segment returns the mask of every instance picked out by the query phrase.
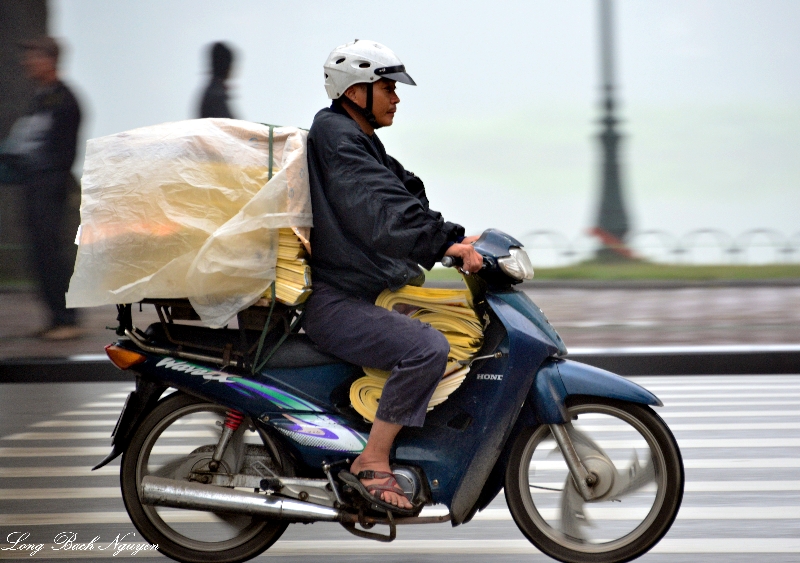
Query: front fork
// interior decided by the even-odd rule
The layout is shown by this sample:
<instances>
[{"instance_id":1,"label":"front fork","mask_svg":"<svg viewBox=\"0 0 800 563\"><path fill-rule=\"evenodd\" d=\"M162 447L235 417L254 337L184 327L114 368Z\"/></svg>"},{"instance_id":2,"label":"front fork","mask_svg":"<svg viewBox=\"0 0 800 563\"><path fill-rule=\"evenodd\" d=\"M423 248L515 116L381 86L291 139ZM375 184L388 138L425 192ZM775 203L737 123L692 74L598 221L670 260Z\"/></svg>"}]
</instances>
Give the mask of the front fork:
<instances>
[{"instance_id":1,"label":"front fork","mask_svg":"<svg viewBox=\"0 0 800 563\"><path fill-rule=\"evenodd\" d=\"M569 433L572 425L569 422L564 424L550 424L549 427L562 453L574 482L582 498L586 501L592 501L595 497L595 493L593 487L597 481L597 476L588 471L581 460L575 448Z\"/></svg>"}]
</instances>

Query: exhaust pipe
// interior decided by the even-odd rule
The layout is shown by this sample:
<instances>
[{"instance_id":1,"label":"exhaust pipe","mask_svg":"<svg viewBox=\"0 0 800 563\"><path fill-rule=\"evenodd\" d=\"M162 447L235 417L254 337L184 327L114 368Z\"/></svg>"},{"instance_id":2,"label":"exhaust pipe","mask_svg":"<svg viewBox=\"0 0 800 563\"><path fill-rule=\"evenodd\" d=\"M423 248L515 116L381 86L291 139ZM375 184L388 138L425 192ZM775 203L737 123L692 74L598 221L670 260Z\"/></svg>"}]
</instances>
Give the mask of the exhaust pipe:
<instances>
[{"instance_id":1,"label":"exhaust pipe","mask_svg":"<svg viewBox=\"0 0 800 563\"><path fill-rule=\"evenodd\" d=\"M216 486L149 476L142 478L140 489L140 497L143 504L214 512L240 514L297 521L340 521L340 510L297 500L278 498Z\"/></svg>"}]
</instances>

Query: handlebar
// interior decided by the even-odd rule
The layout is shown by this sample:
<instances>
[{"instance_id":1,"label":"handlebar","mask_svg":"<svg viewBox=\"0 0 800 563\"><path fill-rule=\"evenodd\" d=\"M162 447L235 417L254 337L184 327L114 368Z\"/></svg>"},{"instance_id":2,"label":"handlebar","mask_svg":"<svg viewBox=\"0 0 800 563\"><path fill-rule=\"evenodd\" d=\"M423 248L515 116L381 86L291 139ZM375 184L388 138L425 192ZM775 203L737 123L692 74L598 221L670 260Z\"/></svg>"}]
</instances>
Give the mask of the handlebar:
<instances>
[{"instance_id":1,"label":"handlebar","mask_svg":"<svg viewBox=\"0 0 800 563\"><path fill-rule=\"evenodd\" d=\"M459 258L451 256L444 256L441 261L442 266L447 268L456 267L463 265L463 261Z\"/></svg>"},{"instance_id":2,"label":"handlebar","mask_svg":"<svg viewBox=\"0 0 800 563\"><path fill-rule=\"evenodd\" d=\"M452 256L444 256L440 262L442 266L448 268L455 267L459 267L463 266L463 261L461 258ZM484 269L489 265L487 262L488 258L484 256L482 265L480 269Z\"/></svg>"}]
</instances>

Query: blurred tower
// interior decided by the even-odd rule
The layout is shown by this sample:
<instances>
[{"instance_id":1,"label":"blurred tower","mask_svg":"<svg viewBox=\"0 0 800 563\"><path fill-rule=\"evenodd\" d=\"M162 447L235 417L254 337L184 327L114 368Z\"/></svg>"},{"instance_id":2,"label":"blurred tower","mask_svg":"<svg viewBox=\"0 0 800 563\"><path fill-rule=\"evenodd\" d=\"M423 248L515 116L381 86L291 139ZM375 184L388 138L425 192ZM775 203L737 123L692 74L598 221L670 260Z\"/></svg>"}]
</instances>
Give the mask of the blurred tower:
<instances>
[{"instance_id":1,"label":"blurred tower","mask_svg":"<svg viewBox=\"0 0 800 563\"><path fill-rule=\"evenodd\" d=\"M602 244L596 255L596 259L604 261L624 260L632 257L632 253L625 245L624 241L629 229L629 224L623 198L618 157L618 146L621 135L614 129L618 121L614 115L615 105L614 94L613 57L612 0L599 0L601 71L604 114L600 122L604 125L599 137L602 148L602 169L600 206L596 226L592 228L591 233L599 238Z\"/></svg>"}]
</instances>

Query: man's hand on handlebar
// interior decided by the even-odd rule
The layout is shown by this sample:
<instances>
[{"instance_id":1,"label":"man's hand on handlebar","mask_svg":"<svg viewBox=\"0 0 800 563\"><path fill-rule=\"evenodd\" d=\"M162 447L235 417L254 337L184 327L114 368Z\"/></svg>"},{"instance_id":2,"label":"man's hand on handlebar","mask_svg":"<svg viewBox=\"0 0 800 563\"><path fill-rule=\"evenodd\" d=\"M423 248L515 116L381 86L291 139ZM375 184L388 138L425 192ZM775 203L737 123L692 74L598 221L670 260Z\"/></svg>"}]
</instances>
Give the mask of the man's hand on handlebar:
<instances>
[{"instance_id":1,"label":"man's hand on handlebar","mask_svg":"<svg viewBox=\"0 0 800 563\"><path fill-rule=\"evenodd\" d=\"M459 269L466 274L477 273L483 266L483 258L474 248L471 243L478 239L478 237L466 237L462 243L456 243L450 246L445 253L445 256L449 256L460 259L462 263Z\"/></svg>"}]
</instances>

